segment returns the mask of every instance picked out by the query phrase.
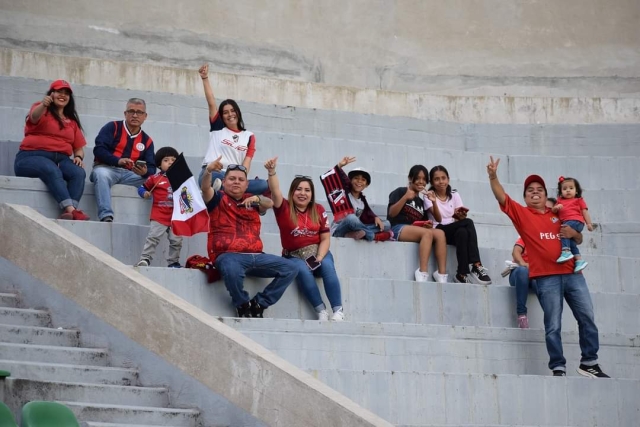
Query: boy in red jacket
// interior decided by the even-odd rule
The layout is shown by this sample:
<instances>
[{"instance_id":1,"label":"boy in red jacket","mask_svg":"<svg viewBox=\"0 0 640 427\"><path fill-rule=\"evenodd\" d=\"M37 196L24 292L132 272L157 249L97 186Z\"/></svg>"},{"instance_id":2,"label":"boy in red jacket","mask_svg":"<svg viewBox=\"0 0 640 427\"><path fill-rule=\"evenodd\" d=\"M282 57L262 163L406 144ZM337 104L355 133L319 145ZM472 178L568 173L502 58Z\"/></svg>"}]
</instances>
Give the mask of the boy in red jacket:
<instances>
[{"instance_id":1,"label":"boy in red jacket","mask_svg":"<svg viewBox=\"0 0 640 427\"><path fill-rule=\"evenodd\" d=\"M170 268L180 268L179 256L182 245L182 237L174 235L171 228L171 221L173 210L173 194L166 172L180 154L173 147L162 147L156 152L155 163L160 172L149 177L137 190L140 197L147 199L153 196L153 203L150 216L150 229L139 262L134 266L139 267L149 266L161 237L166 233L170 244L167 261Z\"/></svg>"}]
</instances>

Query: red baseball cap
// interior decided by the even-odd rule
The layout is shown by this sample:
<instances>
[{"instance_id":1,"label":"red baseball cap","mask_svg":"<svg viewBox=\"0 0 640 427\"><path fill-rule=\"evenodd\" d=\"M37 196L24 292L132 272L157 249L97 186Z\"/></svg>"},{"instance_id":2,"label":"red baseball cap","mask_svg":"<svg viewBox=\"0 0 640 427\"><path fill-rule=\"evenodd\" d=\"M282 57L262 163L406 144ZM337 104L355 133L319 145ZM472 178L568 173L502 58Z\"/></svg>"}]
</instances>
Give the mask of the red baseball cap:
<instances>
[{"instance_id":1,"label":"red baseball cap","mask_svg":"<svg viewBox=\"0 0 640 427\"><path fill-rule=\"evenodd\" d=\"M524 184L524 188L525 192L527 188L531 183L535 182L539 183L544 187L546 192L546 185L543 179L538 175L533 174L535 175L529 175L525 180Z\"/></svg>"},{"instance_id":2,"label":"red baseball cap","mask_svg":"<svg viewBox=\"0 0 640 427\"><path fill-rule=\"evenodd\" d=\"M73 92L69 83L65 80L57 80L50 84L50 91L53 90L67 89L71 92Z\"/></svg>"}]
</instances>

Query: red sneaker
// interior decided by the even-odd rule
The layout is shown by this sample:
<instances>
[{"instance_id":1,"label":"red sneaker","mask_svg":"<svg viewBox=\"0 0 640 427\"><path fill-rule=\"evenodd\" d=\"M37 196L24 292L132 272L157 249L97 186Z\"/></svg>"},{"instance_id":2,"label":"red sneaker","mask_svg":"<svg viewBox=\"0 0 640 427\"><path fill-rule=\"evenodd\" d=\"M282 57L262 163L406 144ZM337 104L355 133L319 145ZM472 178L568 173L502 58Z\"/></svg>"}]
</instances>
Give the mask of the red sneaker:
<instances>
[{"instance_id":1,"label":"red sneaker","mask_svg":"<svg viewBox=\"0 0 640 427\"><path fill-rule=\"evenodd\" d=\"M377 242L387 241L393 238L393 233L390 231L382 231L384 232L379 232L375 233L374 238L373 240Z\"/></svg>"},{"instance_id":2,"label":"red sneaker","mask_svg":"<svg viewBox=\"0 0 640 427\"><path fill-rule=\"evenodd\" d=\"M72 220L74 219L72 213L70 212L63 212L58 218L58 219L67 220Z\"/></svg>"},{"instance_id":3,"label":"red sneaker","mask_svg":"<svg viewBox=\"0 0 640 427\"><path fill-rule=\"evenodd\" d=\"M78 209L76 209L71 212L72 218L74 220L85 221L87 221L91 218L88 216L82 211Z\"/></svg>"}]
</instances>

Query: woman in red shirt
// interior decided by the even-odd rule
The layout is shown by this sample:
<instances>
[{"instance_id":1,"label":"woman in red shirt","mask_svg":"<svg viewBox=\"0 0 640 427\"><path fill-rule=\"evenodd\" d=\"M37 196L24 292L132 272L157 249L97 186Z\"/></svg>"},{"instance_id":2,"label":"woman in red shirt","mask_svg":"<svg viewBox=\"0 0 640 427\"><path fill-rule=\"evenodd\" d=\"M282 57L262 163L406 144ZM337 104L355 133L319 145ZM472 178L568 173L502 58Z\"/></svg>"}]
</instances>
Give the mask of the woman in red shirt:
<instances>
[{"instance_id":1,"label":"woman in red shirt","mask_svg":"<svg viewBox=\"0 0 640 427\"><path fill-rule=\"evenodd\" d=\"M16 176L23 177L39 178L43 181L63 212L59 218L69 220L89 220L88 216L77 208L84 189L86 175L83 164L85 140L79 118L76 111L72 90L68 82L56 79L51 85L48 92L41 102L33 104L26 118L25 135L15 159L14 168Z\"/></svg>"},{"instance_id":2,"label":"woman in red shirt","mask_svg":"<svg viewBox=\"0 0 640 427\"><path fill-rule=\"evenodd\" d=\"M273 208L280 231L281 241L283 248L283 255L295 263L298 268L297 282L300 289L316 311L319 321L329 321L329 315L323 302L314 277L322 277L325 291L333 312L331 320L336 321L344 321L344 316L341 299L341 289L339 280L335 269L333 257L329 250L330 242L330 230L324 208L315 202L315 191L312 179L307 176L298 176L292 181L288 195L288 200L283 197L276 172L277 157L264 162L268 173L268 183L273 202Z\"/></svg>"}]
</instances>

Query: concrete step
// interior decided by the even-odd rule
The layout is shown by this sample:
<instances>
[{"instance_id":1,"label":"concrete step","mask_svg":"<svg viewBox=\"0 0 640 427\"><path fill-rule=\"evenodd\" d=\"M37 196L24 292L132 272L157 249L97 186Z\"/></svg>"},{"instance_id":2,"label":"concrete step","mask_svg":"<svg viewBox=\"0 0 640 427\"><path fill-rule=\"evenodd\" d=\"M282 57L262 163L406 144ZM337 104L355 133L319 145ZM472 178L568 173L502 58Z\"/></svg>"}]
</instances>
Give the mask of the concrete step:
<instances>
[{"instance_id":1,"label":"concrete step","mask_svg":"<svg viewBox=\"0 0 640 427\"><path fill-rule=\"evenodd\" d=\"M222 321L242 332L250 338L304 370L332 370L401 371L488 374L548 375L548 356L544 340L544 331L539 329L519 330L515 329L380 323L326 322L273 319L260 322L243 319L222 318ZM640 353L640 336L602 334L599 357L609 374L617 378L640 379L640 366L636 363ZM565 333L563 337L565 356L570 362L581 359L577 333ZM572 371L567 375L579 375Z\"/></svg>"},{"instance_id":2,"label":"concrete step","mask_svg":"<svg viewBox=\"0 0 640 427\"><path fill-rule=\"evenodd\" d=\"M411 280L418 265L418 252L416 243L390 242L372 243L343 238L331 238L331 249L339 275L347 277L401 279ZM70 221L58 221L58 224L126 264L133 265L138 261L148 232L148 227L129 224ZM640 281L635 279L640 272L640 259L603 254L588 254L589 246L596 247L592 250L600 251L600 240L591 240L596 233L591 233L583 245L585 258L590 264L584 272L591 290L604 292L640 294ZM503 244L489 247L480 245L480 253L483 263L489 270L494 284L508 284L508 278L501 278L499 273L503 270L505 260L511 259L511 253L517 234L511 225L498 228L478 224L478 233L487 235L485 241L502 240ZM180 258L183 264L189 255L206 253L206 234L202 233L184 240ZM281 254L280 235L263 231L261 235L266 253ZM168 242L163 238L158 246L152 267L166 267L165 255L168 251ZM457 266L454 246L448 246L447 271L451 276L455 273ZM163 270L157 274L159 280L168 275L177 280L182 280L172 272ZM602 240L610 241L625 233L617 233L613 235L598 235ZM199 274L184 280L200 281L205 275ZM435 271L435 259L432 255L429 270ZM353 253L358 253L358 262L352 262ZM270 220L273 214L268 214L265 220ZM631 241L634 235L630 234L627 238Z\"/></svg>"},{"instance_id":3,"label":"concrete step","mask_svg":"<svg viewBox=\"0 0 640 427\"><path fill-rule=\"evenodd\" d=\"M114 423L128 423L136 425L172 426L177 427L196 427L198 422L199 412L194 409L160 408L128 405L121 405L101 404L85 402L78 402L60 401L71 409L80 421L87 421Z\"/></svg>"},{"instance_id":4,"label":"concrete step","mask_svg":"<svg viewBox=\"0 0 640 427\"><path fill-rule=\"evenodd\" d=\"M357 279L353 272L344 272L342 262L338 267L340 278L343 304L347 320L357 322L380 322L507 327L517 327L515 305L515 288L507 285L480 285L453 283L441 284L432 282L418 283L414 281L382 279ZM221 281L213 285L207 285L203 272L197 271L162 269L146 267L136 269L143 274L177 295L214 316L233 317L235 312L231 304L226 289ZM637 334L640 315L636 308L640 303L640 295L615 293L591 292L596 320L601 333ZM265 312L265 317L289 319L316 319L315 315L299 292L296 285L291 284L280 301ZM535 294L530 294L528 299L529 323L532 328L543 329L543 315ZM252 295L266 286L268 280L247 278L244 283L248 292ZM563 330L572 331L577 330L577 324L567 307L563 314ZM318 283L322 294L324 284Z\"/></svg>"},{"instance_id":5,"label":"concrete step","mask_svg":"<svg viewBox=\"0 0 640 427\"><path fill-rule=\"evenodd\" d=\"M22 404L32 400L50 400L80 401L91 403L156 407L165 407L169 404L168 392L166 388L128 386L84 383L43 381L16 378L10 377L5 380L5 395L11 395L16 399L20 399Z\"/></svg>"},{"instance_id":6,"label":"concrete step","mask_svg":"<svg viewBox=\"0 0 640 427\"><path fill-rule=\"evenodd\" d=\"M468 124L436 120L428 120L403 117L394 117L338 111L255 103L239 100L244 120L250 130L256 133L259 143L265 139L265 133L281 133L294 136L336 138L400 146L421 144L431 147L476 151L489 147L497 152L531 154L554 154L578 146L583 155L640 155L636 142L637 124L602 124L576 125L554 124ZM208 126L206 104L202 95L187 96L173 93L147 92L142 94L147 103L149 114L144 127L156 141L190 141L184 148L190 153L204 154L206 147ZM104 87L74 84L74 93L78 109L90 145L101 126L108 121L122 117L122 106L131 95L131 91ZM0 115L7 117L7 126L2 126L2 139L22 138L22 128L14 125L23 119L32 103L41 98L48 88L49 81L3 76L0 82L0 105L7 110ZM269 145L259 145L261 151Z\"/></svg>"},{"instance_id":7,"label":"concrete step","mask_svg":"<svg viewBox=\"0 0 640 427\"><path fill-rule=\"evenodd\" d=\"M137 370L133 369L114 367L85 365L58 363L48 363L40 361L31 362L11 360L0 360L0 367L11 372L11 377L41 381L56 381L61 382L70 381L82 383L101 384L108 384L126 386L138 385L138 374Z\"/></svg>"},{"instance_id":8,"label":"concrete step","mask_svg":"<svg viewBox=\"0 0 640 427\"><path fill-rule=\"evenodd\" d=\"M3 343L0 342L0 353L3 359L11 360L37 362L56 363L97 366L106 366L108 362L108 354L106 350L102 349L81 348L23 344Z\"/></svg>"},{"instance_id":9,"label":"concrete step","mask_svg":"<svg viewBox=\"0 0 640 427\"><path fill-rule=\"evenodd\" d=\"M15 308L19 307L20 303L20 301L18 295L14 293L4 293L0 292L0 307L6 307Z\"/></svg>"},{"instance_id":10,"label":"concrete step","mask_svg":"<svg viewBox=\"0 0 640 427\"><path fill-rule=\"evenodd\" d=\"M69 329L61 329L37 327L33 326L11 325L0 324L0 342L59 346L78 347L80 340L80 331Z\"/></svg>"},{"instance_id":11,"label":"concrete step","mask_svg":"<svg viewBox=\"0 0 640 427\"><path fill-rule=\"evenodd\" d=\"M51 321L50 312L43 310L6 307L0 307L0 324L9 325L21 325L28 326L47 327L51 326Z\"/></svg>"},{"instance_id":12,"label":"concrete step","mask_svg":"<svg viewBox=\"0 0 640 427\"><path fill-rule=\"evenodd\" d=\"M78 221L64 221L64 226L74 228L79 235L106 251L111 251L111 242L105 239L105 234L118 233L121 226L131 224L145 227L136 230L130 229L137 250L126 249L121 251L127 258L123 262L132 264L136 262L148 231L150 202L139 199L133 187L115 185L112 192L112 202L116 216L116 224L101 224L98 229L95 221L90 221L77 225ZM607 222L602 224L593 232L585 232L585 239L580 251L585 255L601 255L626 256L640 252L640 222ZM47 192L43 183L36 179L0 176L0 199L10 203L28 205L49 218L57 218L60 212L54 201ZM518 234L506 216L498 211L496 203L488 196L482 198L487 205L488 213L476 210L470 216L476 223L479 245L484 248L511 249ZM97 216L92 184L88 184L79 207L95 220ZM269 213L262 220L262 232L277 234L278 230L273 214ZM386 193L383 202L372 206L382 215L386 213ZM630 203L620 209L620 218L628 216L626 212L636 212ZM205 246L206 239L197 237L198 252ZM278 235L273 243L280 249ZM135 252L135 260L127 257L131 252ZM158 257L162 263L157 265L166 265L164 257ZM118 236L114 236L116 244L123 240ZM624 197L623 201L636 200L630 197ZM95 233L100 233L100 239L93 237ZM158 251L164 251L164 241ZM189 242L193 239L186 239L185 243ZM187 246L183 251L191 249Z\"/></svg>"},{"instance_id":13,"label":"concrete step","mask_svg":"<svg viewBox=\"0 0 640 427\"><path fill-rule=\"evenodd\" d=\"M516 375L427 373L415 372L369 372L361 370L345 371L331 370L327 371L314 371L310 373L328 385L394 424L405 425L423 425L427 418L430 423L451 426L470 424L489 425L501 425L596 426L630 426L636 424L636 415L640 409L640 402L637 398L640 388L640 380L604 379L593 380L582 377L564 377Z\"/></svg>"}]
</instances>

